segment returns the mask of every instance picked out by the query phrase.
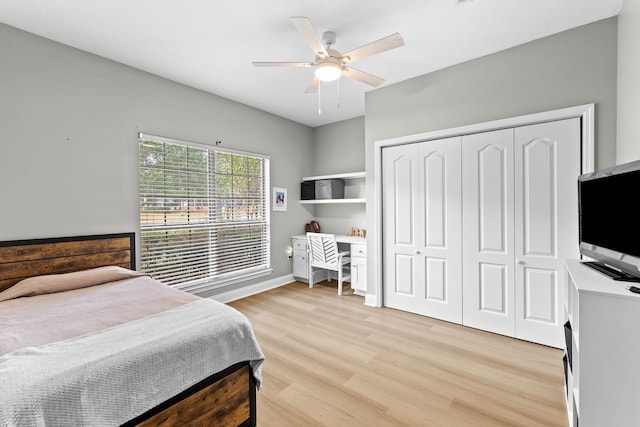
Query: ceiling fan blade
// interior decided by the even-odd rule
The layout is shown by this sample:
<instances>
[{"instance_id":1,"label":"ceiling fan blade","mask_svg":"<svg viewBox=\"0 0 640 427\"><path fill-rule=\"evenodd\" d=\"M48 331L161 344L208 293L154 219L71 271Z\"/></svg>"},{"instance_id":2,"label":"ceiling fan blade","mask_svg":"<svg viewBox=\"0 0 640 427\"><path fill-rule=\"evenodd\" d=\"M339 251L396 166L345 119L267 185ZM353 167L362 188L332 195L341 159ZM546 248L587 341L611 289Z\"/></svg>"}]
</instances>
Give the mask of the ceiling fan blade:
<instances>
[{"instance_id":1,"label":"ceiling fan blade","mask_svg":"<svg viewBox=\"0 0 640 427\"><path fill-rule=\"evenodd\" d=\"M293 67L311 67L315 65L314 63L308 62L253 62L253 66L264 67L276 66Z\"/></svg>"},{"instance_id":2,"label":"ceiling fan blade","mask_svg":"<svg viewBox=\"0 0 640 427\"><path fill-rule=\"evenodd\" d=\"M306 17L290 17L291 20L307 43L311 48L315 55L323 57L328 57L329 55L321 39L312 24L310 20Z\"/></svg>"},{"instance_id":3,"label":"ceiling fan blade","mask_svg":"<svg viewBox=\"0 0 640 427\"><path fill-rule=\"evenodd\" d=\"M316 77L314 75L314 77L305 91L305 93L313 93L317 92L318 88L319 88L320 80Z\"/></svg>"},{"instance_id":4,"label":"ceiling fan blade","mask_svg":"<svg viewBox=\"0 0 640 427\"><path fill-rule=\"evenodd\" d=\"M341 55L341 58L344 63L352 62L358 60L386 51L399 47L404 46L404 41L399 32L391 35L354 49Z\"/></svg>"},{"instance_id":5,"label":"ceiling fan blade","mask_svg":"<svg viewBox=\"0 0 640 427\"><path fill-rule=\"evenodd\" d=\"M377 87L383 83L386 79L358 70L354 69L350 67L344 67L343 75L374 87Z\"/></svg>"}]
</instances>

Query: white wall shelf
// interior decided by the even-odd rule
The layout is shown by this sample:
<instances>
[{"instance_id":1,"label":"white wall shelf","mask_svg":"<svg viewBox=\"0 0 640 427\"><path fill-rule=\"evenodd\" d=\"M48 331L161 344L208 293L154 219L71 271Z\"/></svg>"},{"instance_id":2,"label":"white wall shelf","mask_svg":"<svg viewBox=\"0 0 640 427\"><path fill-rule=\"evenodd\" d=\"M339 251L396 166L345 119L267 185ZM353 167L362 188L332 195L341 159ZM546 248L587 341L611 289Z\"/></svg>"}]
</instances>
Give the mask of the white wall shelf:
<instances>
[{"instance_id":1,"label":"white wall shelf","mask_svg":"<svg viewBox=\"0 0 640 427\"><path fill-rule=\"evenodd\" d=\"M300 204L307 205L343 204L366 204L366 198L358 197L364 195L364 182L356 182L351 186L352 192L346 191L346 193L351 193L349 198L349 194L347 194L347 198L339 199L322 199L300 200ZM334 179L352 180L365 179L367 174L364 170L360 172L345 173L337 174L303 177L302 181L312 181Z\"/></svg>"},{"instance_id":2,"label":"white wall shelf","mask_svg":"<svg viewBox=\"0 0 640 427\"><path fill-rule=\"evenodd\" d=\"M335 204L358 203L366 203L366 199L362 198L352 198L350 199L327 199L305 200L301 200L299 204L312 204L316 205L321 204Z\"/></svg>"},{"instance_id":3,"label":"white wall shelf","mask_svg":"<svg viewBox=\"0 0 640 427\"><path fill-rule=\"evenodd\" d=\"M302 180L305 181L310 181L330 179L352 179L365 178L367 173L363 171L361 172L346 173L338 174L327 175L317 176L303 177Z\"/></svg>"}]
</instances>

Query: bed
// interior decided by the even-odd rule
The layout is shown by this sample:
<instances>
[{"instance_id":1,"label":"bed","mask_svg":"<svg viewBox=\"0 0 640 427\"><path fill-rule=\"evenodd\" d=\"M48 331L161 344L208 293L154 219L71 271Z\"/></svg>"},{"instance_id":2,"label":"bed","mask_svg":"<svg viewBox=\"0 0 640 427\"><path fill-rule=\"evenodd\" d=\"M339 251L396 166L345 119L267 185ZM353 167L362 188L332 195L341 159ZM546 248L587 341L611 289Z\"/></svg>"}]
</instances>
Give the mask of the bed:
<instances>
[{"instance_id":1,"label":"bed","mask_svg":"<svg viewBox=\"0 0 640 427\"><path fill-rule=\"evenodd\" d=\"M263 356L248 319L231 307L168 287L135 270L135 234L115 234L0 242L0 425L103 426L256 426L256 390L260 385Z\"/></svg>"}]
</instances>

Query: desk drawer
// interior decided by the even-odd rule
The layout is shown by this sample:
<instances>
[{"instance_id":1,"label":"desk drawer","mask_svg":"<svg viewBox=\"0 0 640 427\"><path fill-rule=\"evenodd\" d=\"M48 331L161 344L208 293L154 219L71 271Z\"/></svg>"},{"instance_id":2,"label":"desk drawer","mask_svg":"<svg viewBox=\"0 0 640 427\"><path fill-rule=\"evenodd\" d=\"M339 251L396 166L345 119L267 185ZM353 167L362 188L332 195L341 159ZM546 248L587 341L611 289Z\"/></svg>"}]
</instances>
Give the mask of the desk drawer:
<instances>
[{"instance_id":1,"label":"desk drawer","mask_svg":"<svg viewBox=\"0 0 640 427\"><path fill-rule=\"evenodd\" d=\"M352 244L351 247L351 256L354 257L366 257L367 252L366 251L366 245L360 244Z\"/></svg>"},{"instance_id":2,"label":"desk drawer","mask_svg":"<svg viewBox=\"0 0 640 427\"><path fill-rule=\"evenodd\" d=\"M307 240L305 239L293 239L293 249L296 250L301 250L306 251L307 247Z\"/></svg>"}]
</instances>

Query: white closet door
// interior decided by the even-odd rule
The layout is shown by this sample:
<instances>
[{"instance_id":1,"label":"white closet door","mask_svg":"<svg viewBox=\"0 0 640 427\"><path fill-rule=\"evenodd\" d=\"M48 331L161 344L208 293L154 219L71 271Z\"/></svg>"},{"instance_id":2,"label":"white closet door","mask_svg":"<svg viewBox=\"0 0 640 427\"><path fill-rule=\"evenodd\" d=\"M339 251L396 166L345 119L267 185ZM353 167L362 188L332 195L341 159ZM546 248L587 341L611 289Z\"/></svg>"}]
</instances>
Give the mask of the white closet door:
<instances>
[{"instance_id":1,"label":"white closet door","mask_svg":"<svg viewBox=\"0 0 640 427\"><path fill-rule=\"evenodd\" d=\"M419 309L418 270L416 263L415 253L419 247L417 241L420 232L417 228L421 225L418 219L419 200L419 143L384 148L382 153L383 161L383 213L384 233L383 238L384 252L383 256L384 264L384 305L390 307L417 313Z\"/></svg>"},{"instance_id":2,"label":"white closet door","mask_svg":"<svg viewBox=\"0 0 640 427\"><path fill-rule=\"evenodd\" d=\"M460 137L456 137L421 143L419 155L420 161L419 175L421 191L419 217L421 223L417 258L424 288L419 296L423 297L421 313L440 319L462 324L462 240L461 217L461 152Z\"/></svg>"},{"instance_id":3,"label":"white closet door","mask_svg":"<svg viewBox=\"0 0 640 427\"><path fill-rule=\"evenodd\" d=\"M562 302L564 298L565 282L563 263L564 258L578 258L578 226L577 178L580 173L580 122L578 118L515 128L515 194L516 214L515 219L516 295L516 337L556 347L563 347L563 315Z\"/></svg>"},{"instance_id":4,"label":"white closet door","mask_svg":"<svg viewBox=\"0 0 640 427\"><path fill-rule=\"evenodd\" d=\"M470 326L510 336L515 336L514 220L513 141L514 129L501 130L464 136L462 140L462 165L463 227L464 238L463 253L463 279L464 285L463 308L463 324Z\"/></svg>"},{"instance_id":5,"label":"white closet door","mask_svg":"<svg viewBox=\"0 0 640 427\"><path fill-rule=\"evenodd\" d=\"M385 248L385 305L392 307L457 323L462 323L461 224L461 186L460 137L390 148L383 151L384 218L385 224L384 244Z\"/></svg>"}]
</instances>

